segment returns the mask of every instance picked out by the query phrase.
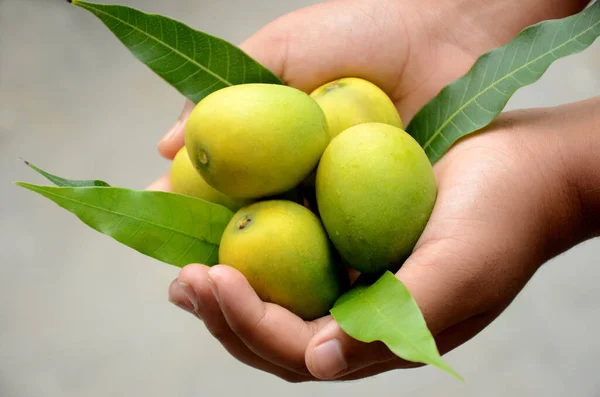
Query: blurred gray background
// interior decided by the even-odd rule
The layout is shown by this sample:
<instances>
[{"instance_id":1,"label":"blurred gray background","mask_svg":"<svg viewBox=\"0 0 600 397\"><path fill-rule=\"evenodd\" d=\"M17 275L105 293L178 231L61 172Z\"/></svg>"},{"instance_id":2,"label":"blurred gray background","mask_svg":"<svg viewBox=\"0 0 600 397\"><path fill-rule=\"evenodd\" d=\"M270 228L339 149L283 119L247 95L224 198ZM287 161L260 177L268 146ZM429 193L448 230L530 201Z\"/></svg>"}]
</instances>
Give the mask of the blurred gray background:
<instances>
[{"instance_id":1,"label":"blurred gray background","mask_svg":"<svg viewBox=\"0 0 600 397\"><path fill-rule=\"evenodd\" d=\"M196 396L200 395L315 396L376 394L382 396L600 396L598 328L600 324L600 240L585 243L545 265L510 307L496 322L467 344L445 357L467 379L464 384L433 368L393 372L358 382L294 385L242 365L228 355L196 319L167 302L167 287L179 270L146 257L83 225L78 219L44 198L10 184L17 179L40 183L44 181L17 159L19 155L54 173L71 178L101 178L121 187L142 188L170 167L156 152L156 142L178 117L183 101L179 94L136 60L93 15L58 0L0 0L0 397L91 396ZM190 25L238 43L269 21L311 1L177 0L122 0L126 4L181 19ZM600 95L600 40L585 52L556 62L538 83L520 91L510 102L510 108L547 106Z\"/></svg>"}]
</instances>

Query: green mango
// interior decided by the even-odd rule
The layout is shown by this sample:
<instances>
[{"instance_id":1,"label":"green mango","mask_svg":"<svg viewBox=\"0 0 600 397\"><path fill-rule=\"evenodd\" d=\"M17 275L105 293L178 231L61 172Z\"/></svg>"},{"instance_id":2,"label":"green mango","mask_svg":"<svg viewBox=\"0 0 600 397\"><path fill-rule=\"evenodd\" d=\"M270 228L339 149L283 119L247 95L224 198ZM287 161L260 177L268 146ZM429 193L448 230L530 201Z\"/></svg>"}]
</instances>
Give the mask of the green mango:
<instances>
[{"instance_id":1,"label":"green mango","mask_svg":"<svg viewBox=\"0 0 600 397\"><path fill-rule=\"evenodd\" d=\"M403 129L403 124L395 105L385 92L376 85L364 79L353 77L348 77L332 81L321 86L314 90L310 95L322 108L327 118L329 135L331 140L343 131L356 125L368 122L377 122L389 124Z\"/></svg>"},{"instance_id":2,"label":"green mango","mask_svg":"<svg viewBox=\"0 0 600 397\"><path fill-rule=\"evenodd\" d=\"M187 151L184 147L178 151L172 162L170 175L171 183L171 188L173 192L203 199L210 202L225 206L235 213L240 208L252 202L252 200L233 198L222 193L208 185L206 182L193 166L189 158Z\"/></svg>"},{"instance_id":3,"label":"green mango","mask_svg":"<svg viewBox=\"0 0 600 397\"><path fill-rule=\"evenodd\" d=\"M321 218L331 240L349 266L367 274L380 274L387 270L396 270L410 254L425 227L432 212L437 196L437 186L432 166L420 145L407 133L399 128L384 123L363 123L345 130L333 139L323 154L317 170L316 185L317 204Z\"/></svg>"},{"instance_id":4,"label":"green mango","mask_svg":"<svg viewBox=\"0 0 600 397\"><path fill-rule=\"evenodd\" d=\"M260 298L264 301L274 303L286 308L305 320L311 320L327 315L337 298L345 291L349 283L347 274L339 262L325 231L318 217L302 205L287 200L269 200L255 203L240 209L230 221L223 234L219 249L219 262L237 269L243 274Z\"/></svg>"},{"instance_id":5,"label":"green mango","mask_svg":"<svg viewBox=\"0 0 600 397\"><path fill-rule=\"evenodd\" d=\"M299 185L317 165L320 157L329 142L325 115L317 103L307 94L289 86L270 84L243 84L228 87L214 92L200 101L190 114L185 131L185 145L193 165L212 187L232 197L251 199L273 196L289 191Z\"/></svg>"}]
</instances>

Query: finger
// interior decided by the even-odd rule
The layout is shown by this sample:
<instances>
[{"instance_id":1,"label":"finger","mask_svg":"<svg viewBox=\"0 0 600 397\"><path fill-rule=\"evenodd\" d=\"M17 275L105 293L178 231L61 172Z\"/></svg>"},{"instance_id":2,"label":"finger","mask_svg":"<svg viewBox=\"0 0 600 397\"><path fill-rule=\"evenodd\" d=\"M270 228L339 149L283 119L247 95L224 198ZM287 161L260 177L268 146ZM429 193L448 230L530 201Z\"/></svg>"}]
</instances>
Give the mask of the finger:
<instances>
[{"instance_id":1,"label":"finger","mask_svg":"<svg viewBox=\"0 0 600 397\"><path fill-rule=\"evenodd\" d=\"M466 320L454 325L443 331L436 338L438 348L441 354L445 354L451 351L465 343L477 335L501 314L505 307L480 314L476 315Z\"/></svg>"},{"instance_id":2,"label":"finger","mask_svg":"<svg viewBox=\"0 0 600 397\"><path fill-rule=\"evenodd\" d=\"M478 297L478 292L482 287L474 276L469 273L470 266L466 259L457 255L451 255L453 248L446 245L456 243L450 240L446 240L424 246L409 258L396 275L406 286L418 304L432 334L436 335L453 325L485 311L474 302L486 301ZM327 379L336 378L376 364L397 360L396 356L381 342L364 343L354 339L344 333L337 324L332 324L318 333L309 343L306 354L306 365L310 372L319 379Z\"/></svg>"},{"instance_id":3,"label":"finger","mask_svg":"<svg viewBox=\"0 0 600 397\"><path fill-rule=\"evenodd\" d=\"M230 328L221 311L218 303L215 299L208 282L208 266L193 264L183 268L178 277L171 285L169 289L169 300L179 307L194 314L203 321L209 331L233 357L247 365L263 371L271 373L289 382L298 382L311 380L311 377L293 372L268 362L251 351Z\"/></svg>"},{"instance_id":4,"label":"finger","mask_svg":"<svg viewBox=\"0 0 600 397\"><path fill-rule=\"evenodd\" d=\"M453 350L466 342L475 336L491 323L503 310L503 309L477 315L451 327L441 333L436 337L436 341L440 354L443 355ZM360 379L398 369L409 369L423 367L426 364L412 362L397 358L397 359L371 365L336 379L341 380L351 380Z\"/></svg>"},{"instance_id":5,"label":"finger","mask_svg":"<svg viewBox=\"0 0 600 397\"><path fill-rule=\"evenodd\" d=\"M261 301L244 276L234 268L222 265L218 265L211 268L208 274L212 285L213 291L218 298L221 309L230 327L246 345L251 350L268 361L296 372L304 374L308 373L304 361L304 355L308 342L316 331L319 322L308 323L284 308L278 305Z\"/></svg>"},{"instance_id":6,"label":"finger","mask_svg":"<svg viewBox=\"0 0 600 397\"><path fill-rule=\"evenodd\" d=\"M189 313L195 314L195 308L193 304L184 292L180 285L178 283L178 279L174 279L170 284L168 290L168 300L176 306Z\"/></svg>"},{"instance_id":7,"label":"finger","mask_svg":"<svg viewBox=\"0 0 600 397\"><path fill-rule=\"evenodd\" d=\"M166 173L163 175L158 179L153 182L148 186L147 186L145 190L160 191L171 192L170 173Z\"/></svg>"},{"instance_id":8,"label":"finger","mask_svg":"<svg viewBox=\"0 0 600 397\"><path fill-rule=\"evenodd\" d=\"M342 331L337 322L332 321L313 338L309 343L306 350L305 359L306 366L312 375L319 379L330 379L339 378L377 363L383 363L398 359L382 342L364 343L354 339Z\"/></svg>"},{"instance_id":9,"label":"finger","mask_svg":"<svg viewBox=\"0 0 600 397\"><path fill-rule=\"evenodd\" d=\"M191 100L186 100L183 110L178 119L174 124L158 143L158 149L160 154L167 159L173 159L177 153L184 145L184 135L185 125L189 116L195 105Z\"/></svg>"},{"instance_id":10,"label":"finger","mask_svg":"<svg viewBox=\"0 0 600 397\"><path fill-rule=\"evenodd\" d=\"M453 325L489 310L486 283L481 277L480 271L481 267L479 259L470 259L465 253L472 251L462 246L460 241L448 239L430 243L415 251L400 269L396 275L405 285L418 304L427 324L433 335L437 335Z\"/></svg>"},{"instance_id":11,"label":"finger","mask_svg":"<svg viewBox=\"0 0 600 397\"><path fill-rule=\"evenodd\" d=\"M407 361L398 358L397 360L388 361L383 363L378 363L334 379L337 380L357 380L366 378L377 375L394 370L403 369L410 369L419 368L424 366L424 364Z\"/></svg>"}]
</instances>

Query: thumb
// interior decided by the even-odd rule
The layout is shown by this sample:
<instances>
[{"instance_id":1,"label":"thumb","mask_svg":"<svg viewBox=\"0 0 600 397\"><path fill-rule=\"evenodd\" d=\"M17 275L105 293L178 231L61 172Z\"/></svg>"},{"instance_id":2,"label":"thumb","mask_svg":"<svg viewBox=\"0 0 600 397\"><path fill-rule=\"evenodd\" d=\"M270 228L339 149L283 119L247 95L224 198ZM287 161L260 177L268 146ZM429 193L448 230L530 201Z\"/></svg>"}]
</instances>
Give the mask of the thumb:
<instances>
[{"instance_id":1,"label":"thumb","mask_svg":"<svg viewBox=\"0 0 600 397\"><path fill-rule=\"evenodd\" d=\"M434 243L418 250L409 258L396 275L407 287L418 304L430 331L435 336L454 325L477 314L480 308L476 302L482 302L477 298L476 278L458 269L469 268L468 264L459 261L460 256L450 256L443 253L445 248L438 244ZM363 343L345 334L336 322L332 321L329 325L317 333L308 344L305 356L306 366L314 376L320 379L329 379L343 377L370 366L377 365L385 370L416 366L416 364L399 359L381 342ZM455 331L451 337L457 338ZM465 329L463 333L467 334L470 331ZM438 339L438 345L442 344Z\"/></svg>"}]
</instances>

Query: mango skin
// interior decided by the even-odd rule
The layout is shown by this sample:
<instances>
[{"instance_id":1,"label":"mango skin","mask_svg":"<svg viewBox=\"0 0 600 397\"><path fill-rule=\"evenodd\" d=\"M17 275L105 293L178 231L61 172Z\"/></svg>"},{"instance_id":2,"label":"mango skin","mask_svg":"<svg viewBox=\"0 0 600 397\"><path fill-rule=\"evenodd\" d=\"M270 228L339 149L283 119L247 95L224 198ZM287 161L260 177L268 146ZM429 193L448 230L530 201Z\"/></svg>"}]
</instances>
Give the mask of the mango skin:
<instances>
[{"instance_id":1,"label":"mango skin","mask_svg":"<svg viewBox=\"0 0 600 397\"><path fill-rule=\"evenodd\" d=\"M423 231L432 212L437 196L437 186L432 166L420 145L407 133L396 127L381 123L364 123L348 129L332 140L322 157L317 171L316 188L318 206L321 218L331 240L349 266L367 274L380 274L387 270L397 270L411 252Z\"/></svg>"},{"instance_id":2,"label":"mango skin","mask_svg":"<svg viewBox=\"0 0 600 397\"><path fill-rule=\"evenodd\" d=\"M377 122L389 124L402 129L403 124L394 104L384 91L374 84L364 79L353 77L346 77L324 84L313 91L310 95L322 108L327 118L329 134L332 139L343 131L353 126L368 122Z\"/></svg>"},{"instance_id":3,"label":"mango skin","mask_svg":"<svg viewBox=\"0 0 600 397\"><path fill-rule=\"evenodd\" d=\"M251 199L277 195L298 186L316 166L329 141L325 116L318 104L305 93L289 86L270 84L243 84L229 87L213 92L198 103L191 113L186 125L185 134L186 149L194 166L212 187L232 197Z\"/></svg>"},{"instance_id":4,"label":"mango skin","mask_svg":"<svg viewBox=\"0 0 600 397\"><path fill-rule=\"evenodd\" d=\"M280 200L270 200L255 203L240 209L234 216L226 228L219 247L219 262L236 268L244 275L258 295L263 301L275 303L286 308L305 320L311 320L327 315L329 310L348 285L347 274L337 260L332 246L320 221L312 212L301 205L290 201Z\"/></svg>"},{"instance_id":5,"label":"mango skin","mask_svg":"<svg viewBox=\"0 0 600 397\"><path fill-rule=\"evenodd\" d=\"M222 193L208 185L193 166L190 160L186 149L184 147L178 151L174 158L171 167L171 188L173 192L202 199L217 204L224 206L234 212L246 205L250 204L252 200L232 198Z\"/></svg>"}]
</instances>

